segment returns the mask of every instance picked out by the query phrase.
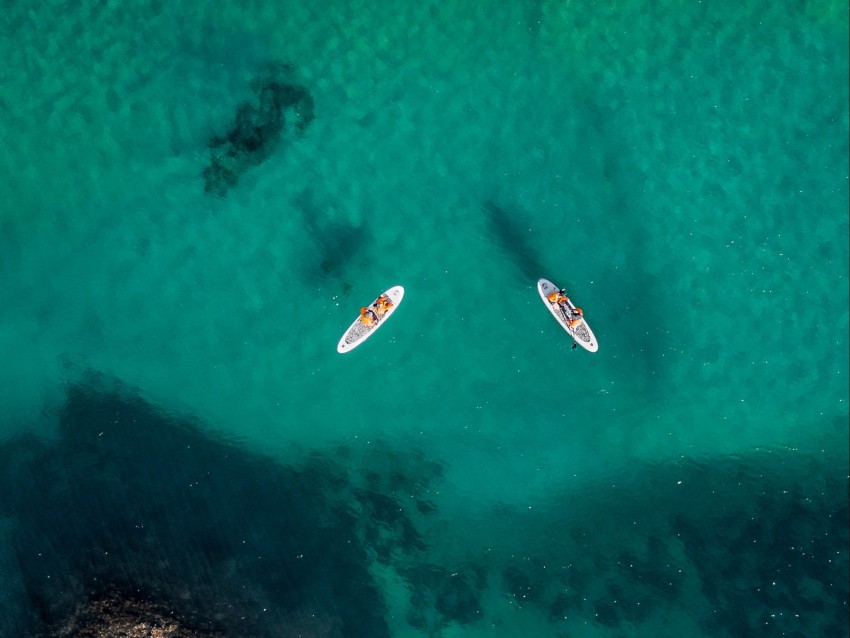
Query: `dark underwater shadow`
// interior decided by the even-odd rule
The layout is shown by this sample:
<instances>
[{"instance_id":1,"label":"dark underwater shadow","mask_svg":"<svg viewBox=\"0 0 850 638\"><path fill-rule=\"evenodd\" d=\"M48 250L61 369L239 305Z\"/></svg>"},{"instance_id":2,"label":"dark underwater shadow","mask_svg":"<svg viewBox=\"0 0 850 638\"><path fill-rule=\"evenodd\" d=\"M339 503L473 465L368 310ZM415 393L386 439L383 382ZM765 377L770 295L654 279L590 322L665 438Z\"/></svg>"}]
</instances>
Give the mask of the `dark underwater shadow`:
<instances>
[{"instance_id":1,"label":"dark underwater shadow","mask_svg":"<svg viewBox=\"0 0 850 638\"><path fill-rule=\"evenodd\" d=\"M206 437L192 420L162 412L116 382L95 375L71 387L60 417L58 441L48 442L25 436L0 446L0 513L14 520L11 539L25 593L27 609L0 617L0 635L54 636L73 635L74 616L91 601L118 596L143 600L171 610L185 627L233 636L388 636L384 602L369 573L366 547L355 532L357 523L344 485L329 485L326 464L294 469Z\"/></svg>"},{"instance_id":2,"label":"dark underwater shadow","mask_svg":"<svg viewBox=\"0 0 850 638\"><path fill-rule=\"evenodd\" d=\"M169 413L143 400L138 392L105 375L89 372L69 387L54 442L26 435L0 445L0 514L10 520L12 564L17 564L21 590L0 617L0 636L56 638L70 636L112 636L129 627L174 625L183 638L332 638L387 637L386 605L369 569L376 564L394 569L406 582L410 592L409 622L434 634L452 623L467 624L481 619L480 593L487 582L453 575L453 569L427 561L427 543L419 529L438 511L431 497L440 490L443 467L415 449L396 450L377 440L365 450L344 447L307 453L298 466L286 466L213 437L193 418Z\"/></svg>"},{"instance_id":3,"label":"dark underwater shadow","mask_svg":"<svg viewBox=\"0 0 850 638\"><path fill-rule=\"evenodd\" d=\"M593 278L605 285L589 320L602 348L613 339L615 346L628 354L629 382L640 384L643 393L650 399L665 399L668 386L666 351L668 347L668 316L665 312L663 296L666 286L662 278L646 271L645 266L652 243L642 223L636 223L652 214L650 206L643 198L640 177L633 168L637 163L617 126L618 115L598 99L587 98L577 102L574 116L584 121L576 145L588 154L587 162L575 176L575 200L565 203L582 207L581 218L599 242L616 242L623 269L615 269L603 263ZM512 260L528 285L533 286L539 277L548 277L570 292L573 283L570 279L570 265L585 254L592 255L595 246L591 242L571 243L570 229L566 225L535 228L528 222L529 214L511 201L510 190L505 194L485 200L483 207L490 240ZM586 182L595 184L593 191L585 187Z\"/></svg>"},{"instance_id":4,"label":"dark underwater shadow","mask_svg":"<svg viewBox=\"0 0 850 638\"><path fill-rule=\"evenodd\" d=\"M745 638L758 635L821 636L848 636L847 620L848 579L848 512L846 479L840 470L811 458L801 463L794 453L759 453L738 457L637 466L614 482L609 477L574 494L553 494L540 521L524 522L534 530L534 537L523 539L523 556L511 556L500 565L502 594L522 605L532 605L547 615L554 628L568 620L582 619L623 635L649 635L660 617L671 619L670 610L678 610L701 628L700 635ZM527 520L527 512L504 510L501 517ZM672 636L683 628L669 627Z\"/></svg>"},{"instance_id":5,"label":"dark underwater shadow","mask_svg":"<svg viewBox=\"0 0 850 638\"><path fill-rule=\"evenodd\" d=\"M240 178L247 170L260 164L271 156L285 135L293 136L302 134L314 119L314 101L310 92L295 79L292 67L284 64L273 64L266 67L252 83L255 98L238 106L231 128L223 136L214 135L208 144L211 151L210 164L203 170L204 192L225 196L230 189L236 186Z\"/></svg>"},{"instance_id":6,"label":"dark underwater shadow","mask_svg":"<svg viewBox=\"0 0 850 638\"><path fill-rule=\"evenodd\" d=\"M335 205L331 200L319 204L319 197L311 188L305 188L293 199L293 206L301 212L302 225L316 248L316 255L311 268L307 275L310 280L329 278L342 278L349 265L362 255L371 240L371 234L368 226L365 222L357 225L328 221L329 216L328 211ZM350 289L350 284L344 283L343 288Z\"/></svg>"},{"instance_id":7,"label":"dark underwater shadow","mask_svg":"<svg viewBox=\"0 0 850 638\"><path fill-rule=\"evenodd\" d=\"M648 258L657 247L657 240L650 236L646 224L640 221L655 217L653 203L644 197L640 173L633 168L641 163L620 128L621 115L610 105L618 103L614 97L599 94L595 91L584 91L589 97L581 103L586 124L583 128L583 147L596 149L596 160L599 180L606 188L603 209L589 221L594 225L594 232L600 241L616 241L622 268L609 267L594 278L605 283L609 294L604 300L608 323L597 321L593 324L602 349L606 332L611 332L619 347L630 356L629 379L631 383L639 383L649 399L666 401L669 384L668 359L663 358L670 344L668 338L670 317L664 302L668 285L663 276L649 272L646 266Z\"/></svg>"},{"instance_id":8,"label":"dark underwater shadow","mask_svg":"<svg viewBox=\"0 0 850 638\"><path fill-rule=\"evenodd\" d=\"M527 215L517 206L508 207L490 200L484 203L483 210L486 217L487 228L494 244L506 255L512 260L525 280L533 284L541 277L545 277L547 272L537 256L542 252L544 247L533 240L538 236L529 226L527 222Z\"/></svg>"}]
</instances>

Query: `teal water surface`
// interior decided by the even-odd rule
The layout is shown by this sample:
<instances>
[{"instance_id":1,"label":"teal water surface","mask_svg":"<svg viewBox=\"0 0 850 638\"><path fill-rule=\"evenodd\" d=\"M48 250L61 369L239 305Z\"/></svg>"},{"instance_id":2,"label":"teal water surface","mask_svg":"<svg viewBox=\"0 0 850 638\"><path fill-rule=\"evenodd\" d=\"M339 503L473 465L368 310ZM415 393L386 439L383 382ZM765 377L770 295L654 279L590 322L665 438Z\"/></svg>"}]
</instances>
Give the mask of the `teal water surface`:
<instances>
[{"instance_id":1,"label":"teal water surface","mask_svg":"<svg viewBox=\"0 0 850 638\"><path fill-rule=\"evenodd\" d=\"M364 2L285 4L259 1L244 3L14 3L2 15L0 234L0 511L1 637L48 632L103 587L143 592L229 636L754 636L847 636L848 598L848 19L846 6L835 1L714 3L406 2L389 9ZM576 350L536 296L538 276L565 286L597 334L599 353ZM392 319L358 351L340 356L334 346L361 306L398 283L407 291Z\"/></svg>"}]
</instances>

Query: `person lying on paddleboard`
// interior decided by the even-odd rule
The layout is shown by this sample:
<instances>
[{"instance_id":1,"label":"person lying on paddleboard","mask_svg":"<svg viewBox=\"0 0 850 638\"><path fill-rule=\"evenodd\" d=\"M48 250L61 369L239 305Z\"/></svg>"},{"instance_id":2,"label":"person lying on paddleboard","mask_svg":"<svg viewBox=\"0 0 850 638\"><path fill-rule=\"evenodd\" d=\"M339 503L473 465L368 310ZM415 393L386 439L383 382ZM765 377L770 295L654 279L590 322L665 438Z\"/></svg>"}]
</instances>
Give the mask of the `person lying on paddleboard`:
<instances>
[{"instance_id":1,"label":"person lying on paddleboard","mask_svg":"<svg viewBox=\"0 0 850 638\"><path fill-rule=\"evenodd\" d=\"M569 300L563 288L552 292L546 297L551 303L556 304L563 306L566 305Z\"/></svg>"},{"instance_id":2,"label":"person lying on paddleboard","mask_svg":"<svg viewBox=\"0 0 850 638\"><path fill-rule=\"evenodd\" d=\"M557 304L564 310L567 320L569 326L572 327L581 322L583 318L583 311L577 307L570 310L569 303L569 299L565 293L564 289L560 289L549 294L546 298L552 303Z\"/></svg>"},{"instance_id":3,"label":"person lying on paddleboard","mask_svg":"<svg viewBox=\"0 0 850 638\"><path fill-rule=\"evenodd\" d=\"M370 308L362 307L360 310L360 319L363 324L368 327L371 327L377 325L378 317L374 310Z\"/></svg>"},{"instance_id":4,"label":"person lying on paddleboard","mask_svg":"<svg viewBox=\"0 0 850 638\"><path fill-rule=\"evenodd\" d=\"M382 316L391 308L393 304L389 297L383 294L375 301L374 306L377 312L378 316Z\"/></svg>"}]
</instances>

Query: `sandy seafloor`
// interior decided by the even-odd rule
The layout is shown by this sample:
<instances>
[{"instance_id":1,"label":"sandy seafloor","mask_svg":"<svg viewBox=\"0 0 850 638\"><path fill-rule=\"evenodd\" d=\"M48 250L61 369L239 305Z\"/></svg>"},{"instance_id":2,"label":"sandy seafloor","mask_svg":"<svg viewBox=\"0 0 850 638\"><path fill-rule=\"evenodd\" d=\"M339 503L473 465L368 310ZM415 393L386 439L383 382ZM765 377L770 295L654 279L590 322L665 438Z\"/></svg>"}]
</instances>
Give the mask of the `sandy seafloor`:
<instances>
[{"instance_id":1,"label":"sandy seafloor","mask_svg":"<svg viewBox=\"0 0 850 638\"><path fill-rule=\"evenodd\" d=\"M131 592L167 606L187 622L229 636L419 637L848 636L848 17L846 3L829 0L802 2L398 2L48 2L8 2L0 16L0 528L0 637L72 631L74 611L105 591ZM599 353L577 351L540 302L533 285L542 275L567 288L597 334ZM341 357L334 346L361 306L396 283L407 291L395 315L361 349Z\"/></svg>"}]
</instances>

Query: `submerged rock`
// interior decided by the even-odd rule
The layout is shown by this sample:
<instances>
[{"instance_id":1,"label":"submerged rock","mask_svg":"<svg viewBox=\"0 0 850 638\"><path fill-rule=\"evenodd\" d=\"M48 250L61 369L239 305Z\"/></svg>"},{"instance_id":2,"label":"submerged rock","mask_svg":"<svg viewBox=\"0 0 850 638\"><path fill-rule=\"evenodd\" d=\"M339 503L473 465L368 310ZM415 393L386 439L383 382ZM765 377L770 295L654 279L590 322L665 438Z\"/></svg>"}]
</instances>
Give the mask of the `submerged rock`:
<instances>
[{"instance_id":1,"label":"submerged rock","mask_svg":"<svg viewBox=\"0 0 850 638\"><path fill-rule=\"evenodd\" d=\"M223 196L236 184L243 173L267 159L278 145L289 123L291 131L295 134L303 132L314 118L314 103L311 95L306 88L290 79L292 68L283 65L265 73L254 84L256 98L241 105L237 110L233 125L225 136L213 136L208 146L213 150L209 165L204 170L205 192Z\"/></svg>"},{"instance_id":2,"label":"submerged rock","mask_svg":"<svg viewBox=\"0 0 850 638\"><path fill-rule=\"evenodd\" d=\"M54 631L51 636L57 638L114 638L118 637L127 638L223 638L222 634L194 629L183 619L176 618L174 613L150 601L139 600L114 591L91 601L62 626Z\"/></svg>"},{"instance_id":3,"label":"submerged rock","mask_svg":"<svg viewBox=\"0 0 850 638\"><path fill-rule=\"evenodd\" d=\"M286 466L212 437L195 420L145 402L134 390L96 374L68 388L68 398L60 413L56 440L25 436L0 444L0 516L8 520L7 562L17 567L9 576L9 603L0 616L0 636L38 638L115 636L280 638L387 638L390 632L384 618L385 604L369 570L371 562L347 507L350 483L328 483L322 468L330 467L334 476L346 477L338 465L330 461L305 468Z\"/></svg>"}]
</instances>

